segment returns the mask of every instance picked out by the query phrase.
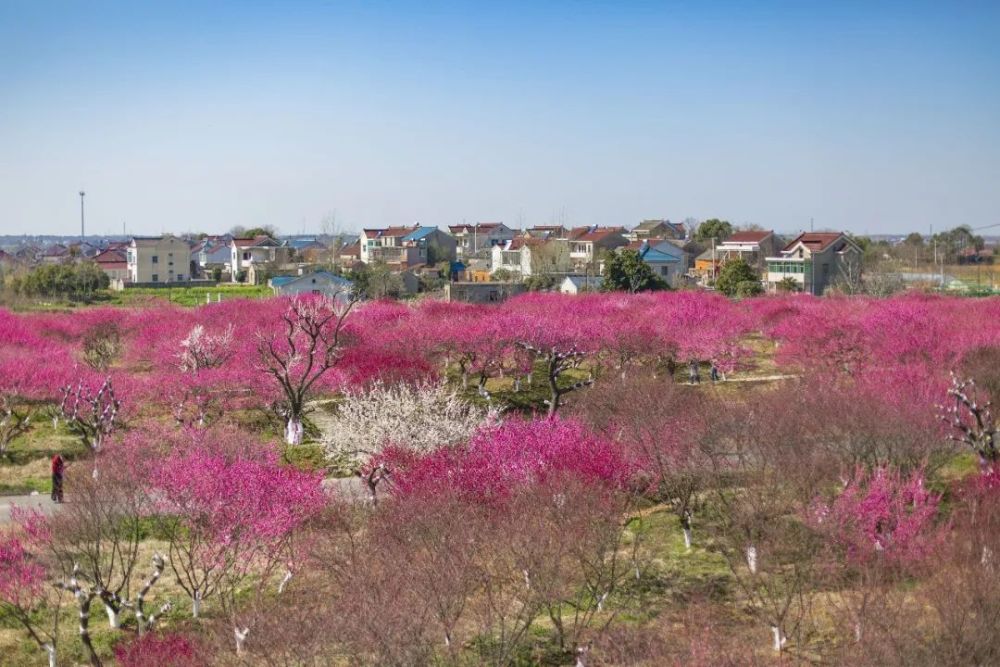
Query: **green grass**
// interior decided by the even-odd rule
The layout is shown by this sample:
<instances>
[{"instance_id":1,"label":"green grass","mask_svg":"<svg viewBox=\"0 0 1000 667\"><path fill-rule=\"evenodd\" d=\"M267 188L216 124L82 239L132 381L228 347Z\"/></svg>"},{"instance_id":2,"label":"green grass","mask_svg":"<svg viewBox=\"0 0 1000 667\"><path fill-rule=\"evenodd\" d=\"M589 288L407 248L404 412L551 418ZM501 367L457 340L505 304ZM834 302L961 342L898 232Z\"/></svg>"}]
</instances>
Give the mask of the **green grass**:
<instances>
[{"instance_id":1,"label":"green grass","mask_svg":"<svg viewBox=\"0 0 1000 667\"><path fill-rule=\"evenodd\" d=\"M173 304L189 307L204 305L208 296L214 303L220 294L223 301L235 299L260 299L272 296L274 292L266 285L238 285L221 284L214 286L151 288L131 288L120 291L109 291L109 299L105 304L128 306L143 305L152 301L163 301Z\"/></svg>"}]
</instances>

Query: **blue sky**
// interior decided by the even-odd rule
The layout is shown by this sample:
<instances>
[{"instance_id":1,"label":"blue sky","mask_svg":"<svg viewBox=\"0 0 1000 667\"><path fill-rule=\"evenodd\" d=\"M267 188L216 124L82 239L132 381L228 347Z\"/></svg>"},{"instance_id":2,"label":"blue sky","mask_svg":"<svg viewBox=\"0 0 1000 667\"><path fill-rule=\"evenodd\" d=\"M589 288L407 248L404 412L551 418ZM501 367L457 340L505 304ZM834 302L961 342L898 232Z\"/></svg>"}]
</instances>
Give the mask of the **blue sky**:
<instances>
[{"instance_id":1,"label":"blue sky","mask_svg":"<svg viewBox=\"0 0 1000 667\"><path fill-rule=\"evenodd\" d=\"M7 0L0 2L0 233L71 233L79 228L77 190L86 188L88 228L92 233L183 231L223 231L235 225L274 224L283 232L315 231L332 211L343 229L392 224L503 220L513 224L633 224L645 217L721 217L789 232L815 225L875 234L1000 222L1000 3L744 2L270 3L93 3Z\"/></svg>"}]
</instances>

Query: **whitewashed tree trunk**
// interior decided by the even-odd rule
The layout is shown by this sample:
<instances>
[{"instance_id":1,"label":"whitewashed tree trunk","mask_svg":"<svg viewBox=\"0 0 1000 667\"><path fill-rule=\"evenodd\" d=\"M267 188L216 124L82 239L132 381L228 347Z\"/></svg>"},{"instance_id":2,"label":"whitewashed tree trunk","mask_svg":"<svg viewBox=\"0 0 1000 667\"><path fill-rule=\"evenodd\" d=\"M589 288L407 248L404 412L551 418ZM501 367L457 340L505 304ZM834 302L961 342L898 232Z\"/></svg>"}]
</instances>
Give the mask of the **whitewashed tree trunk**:
<instances>
[{"instance_id":1,"label":"whitewashed tree trunk","mask_svg":"<svg viewBox=\"0 0 1000 667\"><path fill-rule=\"evenodd\" d=\"M773 650L780 653L782 650L787 640L781 631L780 626L773 626L771 627L773 638Z\"/></svg>"},{"instance_id":2,"label":"whitewashed tree trunk","mask_svg":"<svg viewBox=\"0 0 1000 667\"><path fill-rule=\"evenodd\" d=\"M521 380L518 376L515 380L514 385L514 389L515 393L519 393L521 390Z\"/></svg>"},{"instance_id":3,"label":"whitewashed tree trunk","mask_svg":"<svg viewBox=\"0 0 1000 667\"><path fill-rule=\"evenodd\" d=\"M52 427L54 431L58 428L59 418L55 415L52 419Z\"/></svg>"},{"instance_id":4,"label":"whitewashed tree trunk","mask_svg":"<svg viewBox=\"0 0 1000 667\"><path fill-rule=\"evenodd\" d=\"M855 639L858 644L862 641L862 626L859 620L858 622L855 623L854 629Z\"/></svg>"},{"instance_id":5,"label":"whitewashed tree trunk","mask_svg":"<svg viewBox=\"0 0 1000 667\"><path fill-rule=\"evenodd\" d=\"M686 526L683 530L683 532L686 551L690 551L692 546L692 536L691 529Z\"/></svg>"},{"instance_id":6,"label":"whitewashed tree trunk","mask_svg":"<svg viewBox=\"0 0 1000 667\"><path fill-rule=\"evenodd\" d=\"M57 663L57 652L55 647L50 643L46 643L43 647L46 652L48 656L48 663L49 667L56 667Z\"/></svg>"},{"instance_id":7,"label":"whitewashed tree trunk","mask_svg":"<svg viewBox=\"0 0 1000 667\"><path fill-rule=\"evenodd\" d=\"M462 387L463 389L467 389L468 381L468 377L467 373L463 373L462 376Z\"/></svg>"},{"instance_id":8,"label":"whitewashed tree trunk","mask_svg":"<svg viewBox=\"0 0 1000 667\"><path fill-rule=\"evenodd\" d=\"M289 418L286 423L285 440L287 445L297 445L302 443L303 429L301 420L296 418Z\"/></svg>"},{"instance_id":9,"label":"whitewashed tree trunk","mask_svg":"<svg viewBox=\"0 0 1000 667\"><path fill-rule=\"evenodd\" d=\"M200 614L202 601L200 592L196 592L192 600L192 618L199 618Z\"/></svg>"},{"instance_id":10,"label":"whitewashed tree trunk","mask_svg":"<svg viewBox=\"0 0 1000 667\"><path fill-rule=\"evenodd\" d=\"M283 593L288 584L293 577L293 574L291 570L287 570L278 587L278 594Z\"/></svg>"},{"instance_id":11,"label":"whitewashed tree trunk","mask_svg":"<svg viewBox=\"0 0 1000 667\"><path fill-rule=\"evenodd\" d=\"M107 614L109 622L109 627L113 629L120 629L121 625L119 612L115 611L110 605L104 604L105 610Z\"/></svg>"},{"instance_id":12,"label":"whitewashed tree trunk","mask_svg":"<svg viewBox=\"0 0 1000 667\"><path fill-rule=\"evenodd\" d=\"M244 651L244 647L246 639L249 633L249 627L245 627L241 629L235 626L234 630L234 634L236 645L236 651L237 655L242 655Z\"/></svg>"},{"instance_id":13,"label":"whitewashed tree trunk","mask_svg":"<svg viewBox=\"0 0 1000 667\"><path fill-rule=\"evenodd\" d=\"M746 549L746 559L748 567L751 573L756 574L757 570L757 550L755 546L750 545Z\"/></svg>"}]
</instances>

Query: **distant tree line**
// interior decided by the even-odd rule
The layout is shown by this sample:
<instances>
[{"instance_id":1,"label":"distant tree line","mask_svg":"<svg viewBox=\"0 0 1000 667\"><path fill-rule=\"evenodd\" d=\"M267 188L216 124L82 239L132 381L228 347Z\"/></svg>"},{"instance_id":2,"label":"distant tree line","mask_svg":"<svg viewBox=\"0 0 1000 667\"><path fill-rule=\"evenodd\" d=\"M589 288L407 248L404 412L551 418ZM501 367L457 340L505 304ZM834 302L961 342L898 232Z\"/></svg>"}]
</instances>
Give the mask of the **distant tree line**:
<instances>
[{"instance_id":1,"label":"distant tree line","mask_svg":"<svg viewBox=\"0 0 1000 667\"><path fill-rule=\"evenodd\" d=\"M21 296L63 297L75 300L86 300L93 297L98 290L108 289L110 282L108 275L93 262L81 262L77 263L44 265L21 275L11 277L7 283L8 289Z\"/></svg>"}]
</instances>

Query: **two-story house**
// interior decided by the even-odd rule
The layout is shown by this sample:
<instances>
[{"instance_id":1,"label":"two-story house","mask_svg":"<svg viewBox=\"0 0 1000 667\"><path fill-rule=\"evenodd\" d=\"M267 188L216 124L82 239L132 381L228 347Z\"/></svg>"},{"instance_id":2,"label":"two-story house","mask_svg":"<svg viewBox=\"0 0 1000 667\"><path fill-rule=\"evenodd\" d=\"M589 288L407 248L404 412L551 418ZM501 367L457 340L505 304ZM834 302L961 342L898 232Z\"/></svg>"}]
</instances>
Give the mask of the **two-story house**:
<instances>
[{"instance_id":1,"label":"two-story house","mask_svg":"<svg viewBox=\"0 0 1000 667\"><path fill-rule=\"evenodd\" d=\"M189 270L191 259L190 247L185 240L170 235L152 237L134 237L128 246L127 257L128 281L134 283L166 283L186 281L190 279Z\"/></svg>"},{"instance_id":2,"label":"two-story house","mask_svg":"<svg viewBox=\"0 0 1000 667\"><path fill-rule=\"evenodd\" d=\"M457 244L456 253L458 258L467 258L475 256L482 250L489 250L494 246L514 239L517 233L502 222L482 223L454 225L449 226L449 232L456 240Z\"/></svg>"},{"instance_id":3,"label":"two-story house","mask_svg":"<svg viewBox=\"0 0 1000 667\"><path fill-rule=\"evenodd\" d=\"M648 219L641 222L626 235L631 241L641 241L657 239L665 239L684 240L687 236L687 231L684 223L673 223L666 219Z\"/></svg>"},{"instance_id":4,"label":"two-story house","mask_svg":"<svg viewBox=\"0 0 1000 667\"><path fill-rule=\"evenodd\" d=\"M666 239L650 239L648 240L634 241L616 250L617 253L625 249L635 251L643 262L650 266L654 274L660 277L672 287L680 287L689 268L689 254L679 246ZM600 269L602 275L604 270L602 262Z\"/></svg>"},{"instance_id":5,"label":"two-story house","mask_svg":"<svg viewBox=\"0 0 1000 667\"><path fill-rule=\"evenodd\" d=\"M732 234L721 243L717 244L715 248L715 256L720 265L731 259L742 259L759 273L763 274L766 270L767 266L765 258L777 255L779 251L779 241L773 231L767 230L760 231L739 231Z\"/></svg>"},{"instance_id":6,"label":"two-story house","mask_svg":"<svg viewBox=\"0 0 1000 667\"><path fill-rule=\"evenodd\" d=\"M404 247L403 238L418 229L419 225L363 229L360 240L360 260L366 264L381 262L389 264L406 265L417 262L417 249Z\"/></svg>"},{"instance_id":7,"label":"two-story house","mask_svg":"<svg viewBox=\"0 0 1000 667\"><path fill-rule=\"evenodd\" d=\"M602 254L609 252L628 243L623 234L624 230L620 227L601 227L594 226L572 229L568 236L569 256L574 265L579 268L594 264L599 261Z\"/></svg>"},{"instance_id":8,"label":"two-story house","mask_svg":"<svg viewBox=\"0 0 1000 667\"><path fill-rule=\"evenodd\" d=\"M566 273L572 270L568 241L557 239L541 239L521 236L501 244L494 245L492 249L490 270L491 274L501 270L505 270L523 279L533 275Z\"/></svg>"},{"instance_id":9,"label":"two-story house","mask_svg":"<svg viewBox=\"0 0 1000 667\"><path fill-rule=\"evenodd\" d=\"M256 282L255 276L261 272L262 267L281 265L290 261L292 250L275 239L265 236L260 236L255 238L233 238L229 244L230 252L230 266L232 282Z\"/></svg>"},{"instance_id":10,"label":"two-story house","mask_svg":"<svg viewBox=\"0 0 1000 667\"><path fill-rule=\"evenodd\" d=\"M99 268L103 270L110 280L125 282L129 281L127 257L127 250L115 249L109 248L95 256L93 260Z\"/></svg>"},{"instance_id":11,"label":"two-story house","mask_svg":"<svg viewBox=\"0 0 1000 667\"><path fill-rule=\"evenodd\" d=\"M453 262L457 256L457 240L449 234L442 231L436 227L429 227L419 226L401 239L403 247L417 248L417 263L430 264L436 264L443 261Z\"/></svg>"},{"instance_id":12,"label":"two-story house","mask_svg":"<svg viewBox=\"0 0 1000 667\"><path fill-rule=\"evenodd\" d=\"M801 234L783 248L778 255L765 258L767 269L765 280L768 290L773 291L777 289L778 284L790 278L800 290L815 295L822 295L827 288L843 276L860 274L862 252L858 245L845 234L840 232L807 232Z\"/></svg>"}]
</instances>

